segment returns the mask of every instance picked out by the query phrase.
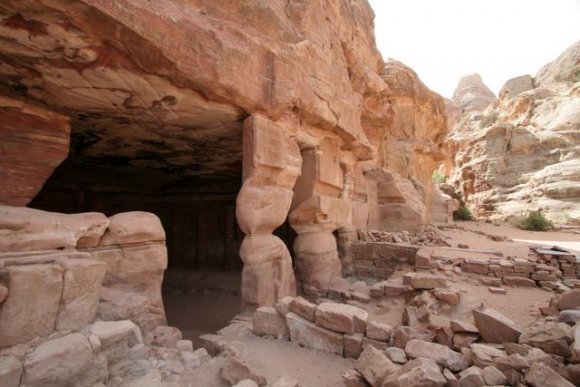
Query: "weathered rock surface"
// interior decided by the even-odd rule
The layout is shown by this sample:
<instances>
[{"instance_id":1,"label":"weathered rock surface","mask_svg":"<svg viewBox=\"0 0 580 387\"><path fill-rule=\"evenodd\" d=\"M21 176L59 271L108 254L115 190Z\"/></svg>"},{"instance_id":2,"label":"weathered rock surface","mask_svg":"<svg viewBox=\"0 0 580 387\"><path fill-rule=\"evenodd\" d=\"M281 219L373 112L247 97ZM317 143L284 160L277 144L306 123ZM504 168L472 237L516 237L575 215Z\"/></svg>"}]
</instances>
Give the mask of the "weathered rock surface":
<instances>
[{"instance_id":1,"label":"weathered rock surface","mask_svg":"<svg viewBox=\"0 0 580 387\"><path fill-rule=\"evenodd\" d=\"M21 378L23 368L22 364L16 357L12 356L0 356L0 385L8 387L15 387L19 386Z\"/></svg>"},{"instance_id":2,"label":"weathered rock surface","mask_svg":"<svg viewBox=\"0 0 580 387\"><path fill-rule=\"evenodd\" d=\"M344 341L343 336L320 327L311 322L306 320L291 312L286 315L286 320L290 333L291 341L297 344L308 348L315 349L326 352L334 353L342 356L344 351Z\"/></svg>"},{"instance_id":3,"label":"weathered rock surface","mask_svg":"<svg viewBox=\"0 0 580 387\"><path fill-rule=\"evenodd\" d=\"M0 95L0 131L3 145L0 154L0 179L2 183L0 187L0 205L25 206L38 194L45 182L55 169L68 155L70 139L70 126L68 117L40 108L17 99L8 98Z\"/></svg>"},{"instance_id":4,"label":"weathered rock surface","mask_svg":"<svg viewBox=\"0 0 580 387\"><path fill-rule=\"evenodd\" d=\"M452 350L447 346L435 343L427 342L422 340L412 339L405 345L405 351L408 357L413 358L420 358L422 357L434 360L437 363L455 372L461 371L469 367L469 361L462 355Z\"/></svg>"},{"instance_id":5,"label":"weathered rock surface","mask_svg":"<svg viewBox=\"0 0 580 387\"><path fill-rule=\"evenodd\" d=\"M454 127L450 136L450 151L453 155L453 170L450 181L477 216L493 219L507 219L522 216L530 210L540 210L549 219L560 224L580 224L580 205L576 199L579 195L580 167L578 148L580 141L576 135L580 122L580 103L575 72L580 62L580 42L577 42L552 62L539 71L535 77L523 76L508 81L500 93L500 100L486 109L482 106L473 109L472 113L464 115L459 123Z\"/></svg>"},{"instance_id":6,"label":"weathered rock surface","mask_svg":"<svg viewBox=\"0 0 580 387\"><path fill-rule=\"evenodd\" d=\"M0 348L21 343L37 337L47 336L54 331L59 304L63 287L63 270L58 264L40 264L38 265L12 266L5 269L8 274L8 284L9 292L8 297L0 309Z\"/></svg>"},{"instance_id":7,"label":"weathered rock surface","mask_svg":"<svg viewBox=\"0 0 580 387\"><path fill-rule=\"evenodd\" d=\"M253 316L253 330L256 335L262 336L266 335L281 339L285 339L289 338L289 333L285 318L279 315L277 311L272 307L260 307L255 312Z\"/></svg>"},{"instance_id":8,"label":"weathered rock surface","mask_svg":"<svg viewBox=\"0 0 580 387\"><path fill-rule=\"evenodd\" d=\"M332 303L322 303L316 308L315 320L316 324L322 327L338 332L344 333L365 332L366 328L366 321L368 317L368 313L362 309L351 305Z\"/></svg>"},{"instance_id":9,"label":"weathered rock surface","mask_svg":"<svg viewBox=\"0 0 580 387\"><path fill-rule=\"evenodd\" d=\"M447 381L436 362L427 358L419 358L410 361L393 374L386 378L382 386L385 387L423 386L441 387L445 385Z\"/></svg>"},{"instance_id":10,"label":"weathered rock surface","mask_svg":"<svg viewBox=\"0 0 580 387\"><path fill-rule=\"evenodd\" d=\"M372 387L381 386L387 377L397 371L400 367L392 362L385 356L383 352L372 346L367 346L363 351L358 359L355 363L355 368L366 380Z\"/></svg>"},{"instance_id":11,"label":"weathered rock surface","mask_svg":"<svg viewBox=\"0 0 580 387\"><path fill-rule=\"evenodd\" d=\"M475 309L473 312L475 323L484 341L491 343L517 342L522 331L521 327L501 313L491 308L480 311Z\"/></svg>"},{"instance_id":12,"label":"weathered rock surface","mask_svg":"<svg viewBox=\"0 0 580 387\"><path fill-rule=\"evenodd\" d=\"M34 386L61 385L65 385L73 381L75 376L82 371L89 365L92 359L92 350L89 341L82 334L74 333L64 337L48 341L39 346L29 355L24 363L24 376L26 385Z\"/></svg>"},{"instance_id":13,"label":"weathered rock surface","mask_svg":"<svg viewBox=\"0 0 580 387\"><path fill-rule=\"evenodd\" d=\"M540 362L533 363L525 376L525 382L534 387L542 387L546 386L555 387L571 387L574 385L569 382L550 368L544 364Z\"/></svg>"},{"instance_id":14,"label":"weathered rock surface","mask_svg":"<svg viewBox=\"0 0 580 387\"><path fill-rule=\"evenodd\" d=\"M452 100L455 105L459 108L461 114L483 111L488 105L497 100L497 98L493 92L484 84L479 74L471 74L461 78L455 91Z\"/></svg>"},{"instance_id":15,"label":"weathered rock surface","mask_svg":"<svg viewBox=\"0 0 580 387\"><path fill-rule=\"evenodd\" d=\"M547 321L548 322L540 322L525 329L523 331L519 338L519 343L528 345L540 348L546 352L555 354L560 356L567 357L571 356L570 345L573 340L573 334L572 329L567 324L563 323Z\"/></svg>"}]
</instances>

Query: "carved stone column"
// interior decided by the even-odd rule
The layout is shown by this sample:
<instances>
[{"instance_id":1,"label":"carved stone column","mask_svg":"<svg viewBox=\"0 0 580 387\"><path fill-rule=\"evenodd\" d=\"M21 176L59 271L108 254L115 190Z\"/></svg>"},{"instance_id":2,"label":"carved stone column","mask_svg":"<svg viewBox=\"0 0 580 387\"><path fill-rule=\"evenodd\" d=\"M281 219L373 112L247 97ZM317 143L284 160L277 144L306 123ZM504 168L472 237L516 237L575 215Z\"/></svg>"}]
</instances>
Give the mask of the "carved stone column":
<instances>
[{"instance_id":1,"label":"carved stone column","mask_svg":"<svg viewBox=\"0 0 580 387\"><path fill-rule=\"evenodd\" d=\"M350 223L351 213L350 200L341 197L343 190L344 178L339 159L340 151L331 141L324 140L318 148L304 149L302 153L303 163L302 173L295 186L295 195L289 220L292 227L298 234L294 244L294 250L296 257L296 262L303 284L305 293L325 292L332 280L342 275L342 266L338 256L337 243L333 231Z\"/></svg>"},{"instance_id":2,"label":"carved stone column","mask_svg":"<svg viewBox=\"0 0 580 387\"><path fill-rule=\"evenodd\" d=\"M283 223L288 215L293 194L292 188L301 171L301 158L299 149L295 142L288 138L281 125L259 115L253 115L245 120L243 138L243 184L236 201L236 215L240 227L246 235L240 248L240 256L244 263L241 290L243 303L247 307L271 305L282 297L296 294L296 284L290 254L283 241L271 233Z\"/></svg>"}]
</instances>

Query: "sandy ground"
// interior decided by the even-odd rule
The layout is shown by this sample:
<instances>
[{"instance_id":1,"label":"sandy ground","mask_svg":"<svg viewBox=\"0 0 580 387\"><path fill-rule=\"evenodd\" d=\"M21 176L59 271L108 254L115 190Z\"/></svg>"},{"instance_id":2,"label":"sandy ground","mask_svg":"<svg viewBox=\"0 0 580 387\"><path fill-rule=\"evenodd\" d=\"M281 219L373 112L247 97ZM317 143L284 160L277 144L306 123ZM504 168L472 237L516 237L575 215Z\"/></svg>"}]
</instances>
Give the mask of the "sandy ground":
<instances>
[{"instance_id":1,"label":"sandy ground","mask_svg":"<svg viewBox=\"0 0 580 387\"><path fill-rule=\"evenodd\" d=\"M539 232L522 230L514 227L506 223L496 224L492 224L484 222L456 222L457 225L467 230L480 231L492 235L504 236L520 243L506 242L496 242L489 239L484 236L457 230L449 230L443 231L444 234L451 237L454 242L466 243L473 248L485 248L498 249L504 251L514 251L521 252L526 250L529 246L542 245L557 245L572 250L577 253L580 253L580 234L576 230Z\"/></svg>"}]
</instances>

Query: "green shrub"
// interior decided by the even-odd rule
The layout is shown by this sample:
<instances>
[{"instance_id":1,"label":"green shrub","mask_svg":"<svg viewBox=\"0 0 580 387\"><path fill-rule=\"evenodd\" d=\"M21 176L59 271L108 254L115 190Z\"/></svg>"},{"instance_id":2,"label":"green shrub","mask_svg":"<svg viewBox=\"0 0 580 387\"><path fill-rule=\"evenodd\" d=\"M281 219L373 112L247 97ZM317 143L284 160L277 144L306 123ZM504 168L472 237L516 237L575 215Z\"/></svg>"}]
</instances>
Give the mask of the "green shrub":
<instances>
[{"instance_id":1,"label":"green shrub","mask_svg":"<svg viewBox=\"0 0 580 387\"><path fill-rule=\"evenodd\" d=\"M444 183L446 180L445 176L444 176L437 170L435 170L432 175L432 179L433 183L439 184L440 183Z\"/></svg>"},{"instance_id":2,"label":"green shrub","mask_svg":"<svg viewBox=\"0 0 580 387\"><path fill-rule=\"evenodd\" d=\"M453 213L453 216L455 220L466 221L474 220L474 218L471 212L468 207L464 204L461 204L461 205L458 210Z\"/></svg>"},{"instance_id":3,"label":"green shrub","mask_svg":"<svg viewBox=\"0 0 580 387\"><path fill-rule=\"evenodd\" d=\"M547 219L543 216L539 210L530 212L517 223L516 226L521 229L531 231L545 231L549 230L553 228L552 222Z\"/></svg>"}]
</instances>

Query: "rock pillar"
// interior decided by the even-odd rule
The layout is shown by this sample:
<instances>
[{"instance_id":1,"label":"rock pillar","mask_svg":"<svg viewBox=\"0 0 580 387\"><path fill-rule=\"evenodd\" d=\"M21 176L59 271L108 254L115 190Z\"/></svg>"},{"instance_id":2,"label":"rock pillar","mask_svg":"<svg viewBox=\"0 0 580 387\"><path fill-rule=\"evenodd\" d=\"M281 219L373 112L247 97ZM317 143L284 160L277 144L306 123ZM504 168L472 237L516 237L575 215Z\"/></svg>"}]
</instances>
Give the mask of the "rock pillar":
<instances>
[{"instance_id":1,"label":"rock pillar","mask_svg":"<svg viewBox=\"0 0 580 387\"><path fill-rule=\"evenodd\" d=\"M344 177L339 158L340 152L337 146L325 139L318 148L306 149L302 151L303 164L302 173L295 186L295 195L289 220L291 225L298 235L294 244L294 250L296 257L296 262L303 284L305 293L325 292L332 280L342 275L342 267L338 254L336 238L332 232L348 224L351 220L351 208L350 201L343 197Z\"/></svg>"},{"instance_id":2,"label":"rock pillar","mask_svg":"<svg viewBox=\"0 0 580 387\"><path fill-rule=\"evenodd\" d=\"M283 241L271 233L284 222L289 212L293 194L292 188L301 172L301 158L298 146L288 137L281 126L260 115L253 115L244 122L243 147L243 183L236 202L236 215L240 227L246 235L240 248L240 255L244 264L241 289L243 302L246 307L272 305L283 296L296 295L296 284L290 254Z\"/></svg>"}]
</instances>

